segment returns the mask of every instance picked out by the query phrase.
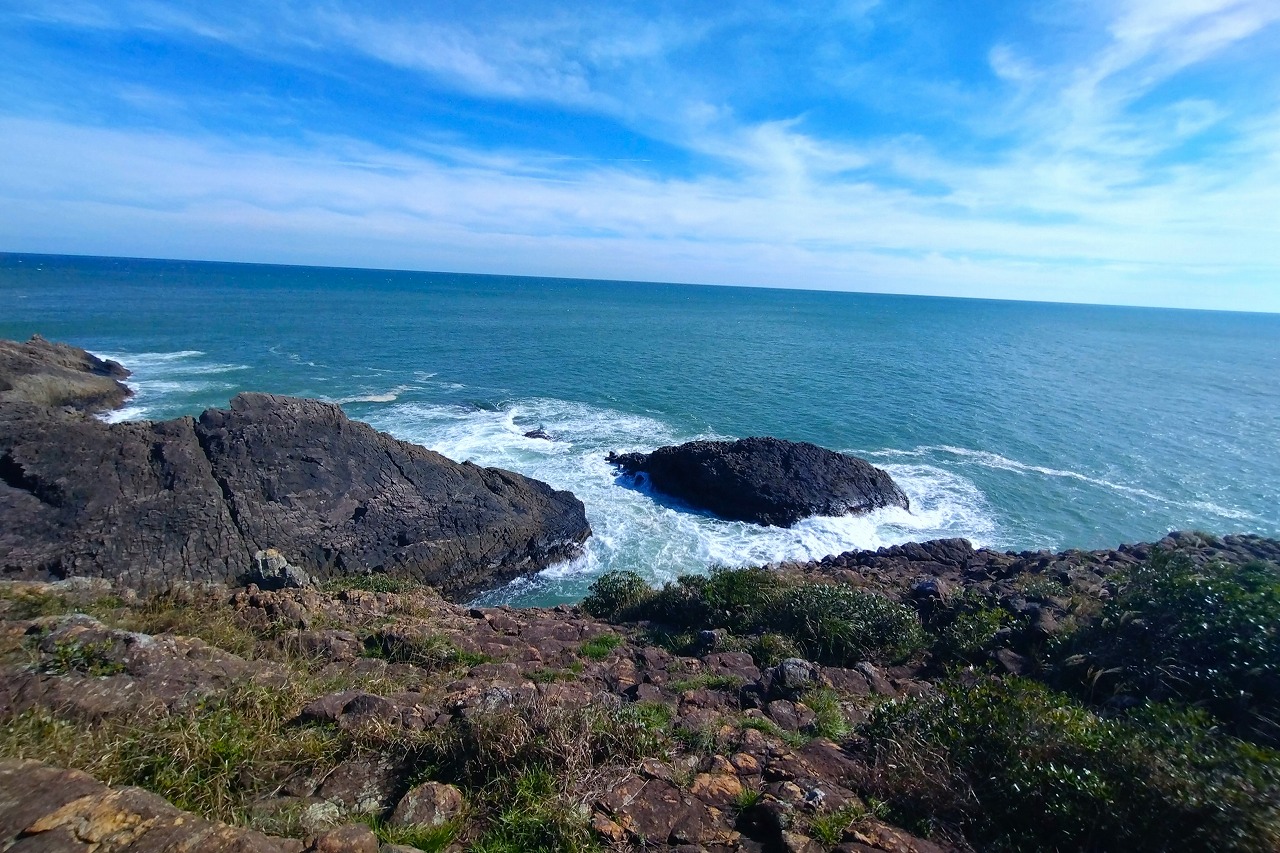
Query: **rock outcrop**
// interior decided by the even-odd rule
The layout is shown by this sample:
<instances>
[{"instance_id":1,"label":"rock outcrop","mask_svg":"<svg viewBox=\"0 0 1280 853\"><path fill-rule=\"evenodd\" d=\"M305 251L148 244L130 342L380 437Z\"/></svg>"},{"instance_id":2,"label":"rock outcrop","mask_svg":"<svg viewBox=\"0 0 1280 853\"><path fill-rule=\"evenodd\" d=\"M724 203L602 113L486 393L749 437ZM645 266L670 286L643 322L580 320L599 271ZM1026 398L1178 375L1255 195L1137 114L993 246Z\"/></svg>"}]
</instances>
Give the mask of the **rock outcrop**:
<instances>
[{"instance_id":1,"label":"rock outcrop","mask_svg":"<svg viewBox=\"0 0 1280 853\"><path fill-rule=\"evenodd\" d=\"M129 376L129 371L115 361L100 359L82 349L59 343L51 343L36 334L26 344L0 339L0 403L24 402L56 407L67 406L84 411L95 412L118 408L132 392L121 381Z\"/></svg>"},{"instance_id":2,"label":"rock outcrop","mask_svg":"<svg viewBox=\"0 0 1280 853\"><path fill-rule=\"evenodd\" d=\"M111 577L138 589L163 587L177 581L239 584L260 561L254 555L273 548L283 564L318 579L380 571L433 586L458 598L575 556L590 532L582 504L572 494L508 471L458 463L348 419L338 405L264 394L240 394L227 410L209 409L196 419L107 424L87 415L29 402L0 404L0 574L8 578Z\"/></svg>"},{"instance_id":3,"label":"rock outcrop","mask_svg":"<svg viewBox=\"0 0 1280 853\"><path fill-rule=\"evenodd\" d=\"M663 447L651 453L610 454L608 459L627 475L643 475L656 490L727 519L788 527L807 517L858 514L892 506L910 508L907 497L886 472L861 459L810 444L756 436L736 441L699 441Z\"/></svg>"}]
</instances>

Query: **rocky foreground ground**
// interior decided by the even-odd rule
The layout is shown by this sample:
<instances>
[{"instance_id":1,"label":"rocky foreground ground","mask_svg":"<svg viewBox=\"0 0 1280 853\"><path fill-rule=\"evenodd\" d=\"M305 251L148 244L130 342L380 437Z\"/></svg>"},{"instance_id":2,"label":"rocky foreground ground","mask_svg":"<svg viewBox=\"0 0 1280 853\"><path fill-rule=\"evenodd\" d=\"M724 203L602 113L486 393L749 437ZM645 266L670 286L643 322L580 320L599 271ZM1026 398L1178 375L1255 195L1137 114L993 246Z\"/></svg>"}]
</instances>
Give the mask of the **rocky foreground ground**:
<instances>
[{"instance_id":1,"label":"rocky foreground ground","mask_svg":"<svg viewBox=\"0 0 1280 853\"><path fill-rule=\"evenodd\" d=\"M365 581L366 589L332 586L275 590L179 587L146 597L102 579L3 583L0 594L0 849L19 851L201 850L322 851L671 849L685 851L934 851L971 849L980 836L942 820L904 826L893 753L874 740L886 710L941 696L957 680L972 685L1040 672L1045 644L1097 616L1131 571L1154 553L1182 553L1190 565L1280 560L1280 542L1247 536L1222 538L1180 533L1159 543L1095 552L1006 554L972 549L960 539L855 553L769 570L797 590L857 589L910 610L924 627L943 625L932 644L906 652L891 642L833 664L831 649L806 643L807 634L733 633L743 609L696 623L638 618L638 605L596 594L587 607L615 613L611 622L568 605L550 609L469 608L383 578ZM982 624L964 632L938 615L962 606ZM1265 777L1248 801L1275 805L1274 775ZM1265 849L1269 823L1235 849ZM1156 849L1101 843L1095 849Z\"/></svg>"}]
</instances>

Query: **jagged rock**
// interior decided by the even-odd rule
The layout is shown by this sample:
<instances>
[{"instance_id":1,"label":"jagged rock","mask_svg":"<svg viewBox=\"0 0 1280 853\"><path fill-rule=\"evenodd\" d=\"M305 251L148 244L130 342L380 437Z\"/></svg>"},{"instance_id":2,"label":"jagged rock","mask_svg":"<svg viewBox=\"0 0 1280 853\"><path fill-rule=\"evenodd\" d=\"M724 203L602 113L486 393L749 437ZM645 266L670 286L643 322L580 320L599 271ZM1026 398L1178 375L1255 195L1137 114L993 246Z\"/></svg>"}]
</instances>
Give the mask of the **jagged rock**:
<instances>
[{"instance_id":1,"label":"jagged rock","mask_svg":"<svg viewBox=\"0 0 1280 853\"><path fill-rule=\"evenodd\" d=\"M24 344L0 339L0 403L21 402L53 407L67 406L87 412L104 411L120 407L132 392L120 381L130 376L129 371L115 361L100 359L84 350L61 343L50 343L37 334Z\"/></svg>"},{"instance_id":2,"label":"jagged rock","mask_svg":"<svg viewBox=\"0 0 1280 853\"><path fill-rule=\"evenodd\" d=\"M158 589L180 581L233 584L244 582L259 552L272 547L294 571L285 570L284 583L379 571L433 585L444 594L458 598L576 555L590 531L582 504L571 494L511 472L457 463L348 419L338 406L317 401L260 394L240 394L227 410L209 409L196 419L106 425L91 417L29 403L0 405L0 570L8 577L43 579L75 575L112 577L133 588Z\"/></svg>"},{"instance_id":3,"label":"jagged rock","mask_svg":"<svg viewBox=\"0 0 1280 853\"><path fill-rule=\"evenodd\" d=\"M858 514L890 506L909 508L908 498L886 472L859 458L821 448L812 444L757 436L736 441L696 441L677 446L662 447L651 453L609 454L608 460L629 476L642 475L657 490L727 519L788 527L807 517Z\"/></svg>"},{"instance_id":4,"label":"jagged rock","mask_svg":"<svg viewBox=\"0 0 1280 853\"><path fill-rule=\"evenodd\" d=\"M249 581L266 590L275 590L287 588L303 588L315 586L315 581L305 572L289 563L279 551L273 548L256 552L254 556L254 567L249 576Z\"/></svg>"}]
</instances>

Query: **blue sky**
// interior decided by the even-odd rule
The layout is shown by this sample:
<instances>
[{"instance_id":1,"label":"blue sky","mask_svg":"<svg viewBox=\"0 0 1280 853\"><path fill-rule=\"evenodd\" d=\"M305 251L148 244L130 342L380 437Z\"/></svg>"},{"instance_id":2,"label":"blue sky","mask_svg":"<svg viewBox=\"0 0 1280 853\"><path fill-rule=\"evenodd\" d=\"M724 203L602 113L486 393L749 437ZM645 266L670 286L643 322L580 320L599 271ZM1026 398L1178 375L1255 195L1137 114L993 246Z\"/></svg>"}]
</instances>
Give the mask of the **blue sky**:
<instances>
[{"instance_id":1,"label":"blue sky","mask_svg":"<svg viewBox=\"0 0 1280 853\"><path fill-rule=\"evenodd\" d=\"M1280 3L1275 0L969 0L848 0L806 3L328 2L0 1L0 250L191 258L1280 311Z\"/></svg>"}]
</instances>

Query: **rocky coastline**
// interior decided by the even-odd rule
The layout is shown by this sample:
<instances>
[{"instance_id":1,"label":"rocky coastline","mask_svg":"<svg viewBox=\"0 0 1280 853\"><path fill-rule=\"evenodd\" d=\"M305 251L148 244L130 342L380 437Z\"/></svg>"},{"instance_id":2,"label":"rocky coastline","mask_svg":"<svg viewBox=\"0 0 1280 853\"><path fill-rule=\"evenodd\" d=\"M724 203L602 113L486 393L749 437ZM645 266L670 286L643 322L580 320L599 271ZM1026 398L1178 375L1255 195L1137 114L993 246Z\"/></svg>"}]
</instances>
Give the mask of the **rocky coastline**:
<instances>
[{"instance_id":1,"label":"rocky coastline","mask_svg":"<svg viewBox=\"0 0 1280 853\"><path fill-rule=\"evenodd\" d=\"M85 413L125 398L124 369L68 347L35 340L0 350L0 356L17 348L28 355L17 374L0 374L0 385L13 399L0 400L0 514L6 522L0 534L0 577L37 579L77 576L116 578L136 589L159 589L177 583L241 584L250 577L269 551L297 569L291 577L329 578L383 573L433 586L457 600L575 556L591 532L581 503L572 494L512 472L453 461L347 418L338 405L253 392L235 396L228 409L208 409L197 418L109 425ZM45 389L60 388L57 405L42 402L50 394L15 397L17 389ZM106 394L99 379L118 386L116 395Z\"/></svg>"},{"instance_id":2,"label":"rocky coastline","mask_svg":"<svg viewBox=\"0 0 1280 853\"><path fill-rule=\"evenodd\" d=\"M122 380L128 373L37 340L32 352L57 351L49 382L34 358L13 359L26 379L1 381L0 440L0 851L360 851L364 853L671 850L683 853L935 853L980 850L1274 850L1280 839L1280 540L1178 531L1156 542L1096 551L998 552L949 539L681 578L656 589L625 571L602 575L579 605L548 608L471 607L456 603L471 591L570 555L589 533L577 498L513 473L458 464L349 420L331 404L248 393L195 419L108 425L86 414L120 402L95 379L79 390L68 374Z\"/></svg>"}]
</instances>

